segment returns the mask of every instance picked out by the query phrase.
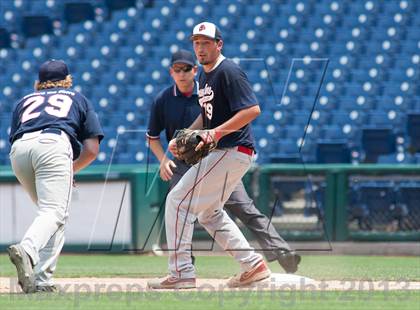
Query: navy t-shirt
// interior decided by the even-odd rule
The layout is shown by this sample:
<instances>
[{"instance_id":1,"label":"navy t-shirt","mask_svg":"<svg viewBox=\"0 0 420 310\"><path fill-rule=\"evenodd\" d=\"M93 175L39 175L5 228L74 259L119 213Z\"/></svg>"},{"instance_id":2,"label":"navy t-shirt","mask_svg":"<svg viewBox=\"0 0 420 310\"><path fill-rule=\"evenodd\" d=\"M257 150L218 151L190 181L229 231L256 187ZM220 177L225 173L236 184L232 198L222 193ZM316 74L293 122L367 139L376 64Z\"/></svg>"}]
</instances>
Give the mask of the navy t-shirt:
<instances>
[{"instance_id":1,"label":"navy t-shirt","mask_svg":"<svg viewBox=\"0 0 420 310\"><path fill-rule=\"evenodd\" d=\"M158 139L162 131L165 130L166 138L168 142L172 139L176 131L183 128L188 128L194 121L200 113L200 107L198 104L198 97L197 93L198 87L197 82L192 94L190 97L184 96L175 85L166 88L157 95L152 105L149 121L147 136L152 139Z\"/></svg>"},{"instance_id":2,"label":"navy t-shirt","mask_svg":"<svg viewBox=\"0 0 420 310\"><path fill-rule=\"evenodd\" d=\"M76 159L80 154L81 149L80 144L86 139L96 137L101 141L103 137L103 132L97 116L91 103L81 94L71 89L59 88L52 88L38 91L27 95L18 101L13 108L11 130L9 138L11 144L24 133L32 132L48 128L57 128L66 132L70 138L73 151L73 158Z\"/></svg>"},{"instance_id":3,"label":"navy t-shirt","mask_svg":"<svg viewBox=\"0 0 420 310\"><path fill-rule=\"evenodd\" d=\"M228 59L224 59L218 66L208 73L201 69L198 76L199 86L199 103L202 109L203 122L206 129L212 129L224 123L235 115L238 111L258 104L257 99L253 91L246 75L242 69L232 61ZM223 137L218 143L219 148L233 147L241 145L251 148L255 148L254 143L254 139L251 132L250 123L236 132L231 133Z\"/></svg>"}]
</instances>

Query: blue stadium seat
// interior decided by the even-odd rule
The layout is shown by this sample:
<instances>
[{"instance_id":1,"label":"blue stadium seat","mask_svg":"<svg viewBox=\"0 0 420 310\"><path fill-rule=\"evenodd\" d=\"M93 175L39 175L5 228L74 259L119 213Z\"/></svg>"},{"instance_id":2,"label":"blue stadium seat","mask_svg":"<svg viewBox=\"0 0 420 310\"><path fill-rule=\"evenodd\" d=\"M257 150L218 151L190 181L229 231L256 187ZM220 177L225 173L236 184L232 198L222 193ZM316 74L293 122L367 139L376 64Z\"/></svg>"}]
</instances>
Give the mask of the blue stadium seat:
<instances>
[{"instance_id":1,"label":"blue stadium seat","mask_svg":"<svg viewBox=\"0 0 420 310\"><path fill-rule=\"evenodd\" d=\"M296 139L287 139L276 142L274 146L273 151L270 155L270 163L302 163L302 155L299 148Z\"/></svg>"},{"instance_id":2,"label":"blue stadium seat","mask_svg":"<svg viewBox=\"0 0 420 310\"><path fill-rule=\"evenodd\" d=\"M416 162L415 157L414 157L408 153L402 153L398 152L400 153L385 154L378 157L378 163L387 164L415 164Z\"/></svg>"},{"instance_id":3,"label":"blue stadium seat","mask_svg":"<svg viewBox=\"0 0 420 310\"><path fill-rule=\"evenodd\" d=\"M343 131L342 127L338 124L334 125L329 125L323 126L321 134L322 139L329 141L334 141L344 142L346 141L348 137Z\"/></svg>"},{"instance_id":4,"label":"blue stadium seat","mask_svg":"<svg viewBox=\"0 0 420 310\"><path fill-rule=\"evenodd\" d=\"M284 131L285 131L285 137L288 139L292 139L297 140L298 138L302 138L304 134L304 128L301 126L295 125L291 125L287 127L286 127Z\"/></svg>"},{"instance_id":5,"label":"blue stadium seat","mask_svg":"<svg viewBox=\"0 0 420 310\"><path fill-rule=\"evenodd\" d=\"M396 150L394 138L399 136L404 142L398 144L398 152L408 154L408 146L420 151L416 121L412 115L420 112L417 81L420 77L420 40L417 29L420 25L418 14L420 6L414 1L336 1L322 0L278 2L271 0L265 2L251 1L155 1L153 6L127 7L127 1L83 0L95 8L95 19L67 24L63 18L66 4L78 1L18 1L4 0L0 8L0 26L13 33L10 43L14 48L0 49L0 102L13 101L25 91L30 90L39 64L48 57L67 59L76 85L89 95L106 127L115 129L118 125L131 126L146 126L150 104L157 91L173 82L167 72L171 52L181 48L193 49L188 37L194 24L206 18L218 24L225 36L223 53L229 57L241 57L240 64L249 77L263 112L254 124L258 147L262 149L258 163L274 161L268 154L283 154L274 148L275 144L261 139L286 138L294 143L303 136L309 113L313 111L305 146L302 150L302 160L323 161L316 151L319 147L316 143L341 143L350 149L355 148L359 151L361 161L371 162L391 160ZM22 16L42 14L45 10L54 22L52 30L57 34L26 39L21 30L20 20ZM117 162L143 162L145 154L128 154L126 144ZM317 102L318 86L327 63L326 58L329 62ZM106 149L98 162L105 162L110 158ZM1 112L10 112L10 106L0 105ZM373 151L371 145L381 145L381 152ZM0 161L6 161L2 152Z\"/></svg>"},{"instance_id":6,"label":"blue stadium seat","mask_svg":"<svg viewBox=\"0 0 420 310\"><path fill-rule=\"evenodd\" d=\"M308 113L295 113L293 116L293 123L297 125L304 126L311 122L310 115L310 111L306 112Z\"/></svg>"}]
</instances>

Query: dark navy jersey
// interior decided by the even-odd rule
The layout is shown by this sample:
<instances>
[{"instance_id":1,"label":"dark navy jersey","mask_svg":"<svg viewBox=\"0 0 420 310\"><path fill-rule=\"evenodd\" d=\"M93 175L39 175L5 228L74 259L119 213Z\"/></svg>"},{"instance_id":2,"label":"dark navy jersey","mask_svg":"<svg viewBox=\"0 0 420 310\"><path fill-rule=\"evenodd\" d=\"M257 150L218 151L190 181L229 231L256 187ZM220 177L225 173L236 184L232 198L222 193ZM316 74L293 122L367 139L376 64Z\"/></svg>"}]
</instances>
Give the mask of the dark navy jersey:
<instances>
[{"instance_id":1,"label":"dark navy jersey","mask_svg":"<svg viewBox=\"0 0 420 310\"><path fill-rule=\"evenodd\" d=\"M203 124L206 129L212 129L224 123L235 115L238 111L258 104L257 99L253 91L246 75L241 68L232 61L228 59L224 59L218 66L208 73L201 69L198 76L199 86L199 103L202 109ZM254 143L254 139L251 132L250 123L236 132L231 133L223 137L218 143L218 147L222 148L242 145L251 148L255 148Z\"/></svg>"},{"instance_id":2,"label":"dark navy jersey","mask_svg":"<svg viewBox=\"0 0 420 310\"><path fill-rule=\"evenodd\" d=\"M183 128L188 128L200 114L200 107L198 104L198 86L196 82L192 95L189 97L184 96L175 85L166 88L157 95L152 105L149 121L147 136L152 139L158 139L162 131L165 130L166 138L168 142L172 139L176 131Z\"/></svg>"},{"instance_id":3,"label":"dark navy jersey","mask_svg":"<svg viewBox=\"0 0 420 310\"><path fill-rule=\"evenodd\" d=\"M81 94L71 89L59 88L53 88L35 92L27 95L17 102L13 110L11 129L9 140L12 143L24 133L32 132L47 128L57 128L63 130L68 134L73 150L73 158L75 159L79 156L81 148L79 143L89 138L98 137L100 141L103 137L103 133L97 115L94 110L92 104Z\"/></svg>"}]
</instances>

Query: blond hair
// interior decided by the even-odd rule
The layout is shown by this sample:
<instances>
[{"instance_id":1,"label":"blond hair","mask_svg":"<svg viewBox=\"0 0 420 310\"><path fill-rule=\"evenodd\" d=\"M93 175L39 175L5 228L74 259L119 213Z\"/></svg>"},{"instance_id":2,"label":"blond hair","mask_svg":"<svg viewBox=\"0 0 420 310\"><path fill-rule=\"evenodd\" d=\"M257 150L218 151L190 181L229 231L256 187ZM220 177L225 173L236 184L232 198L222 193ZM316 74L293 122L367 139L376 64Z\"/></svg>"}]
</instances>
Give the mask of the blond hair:
<instances>
[{"instance_id":1,"label":"blond hair","mask_svg":"<svg viewBox=\"0 0 420 310\"><path fill-rule=\"evenodd\" d=\"M65 88L71 88L72 86L72 76L68 74L64 80L54 81L48 81L50 80L43 82L35 81L34 89L37 91L45 89L56 88L60 87Z\"/></svg>"}]
</instances>

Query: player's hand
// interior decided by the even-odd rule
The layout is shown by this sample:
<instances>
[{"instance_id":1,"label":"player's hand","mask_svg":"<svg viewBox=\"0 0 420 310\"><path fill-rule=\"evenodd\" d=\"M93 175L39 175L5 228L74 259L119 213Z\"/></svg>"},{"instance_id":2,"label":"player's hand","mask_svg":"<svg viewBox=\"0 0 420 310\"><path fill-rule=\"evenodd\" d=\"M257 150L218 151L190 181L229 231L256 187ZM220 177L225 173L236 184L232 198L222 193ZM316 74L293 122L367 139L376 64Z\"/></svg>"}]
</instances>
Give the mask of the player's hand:
<instances>
[{"instance_id":1,"label":"player's hand","mask_svg":"<svg viewBox=\"0 0 420 310\"><path fill-rule=\"evenodd\" d=\"M173 174L173 172L171 168L175 168L177 167L175 163L171 160L167 158L166 158L162 160L160 168L160 176L163 181L168 181L172 178Z\"/></svg>"},{"instance_id":2,"label":"player's hand","mask_svg":"<svg viewBox=\"0 0 420 310\"><path fill-rule=\"evenodd\" d=\"M172 139L169 143L168 148L170 152L173 156L178 157L178 152L176 143L176 139Z\"/></svg>"},{"instance_id":3,"label":"player's hand","mask_svg":"<svg viewBox=\"0 0 420 310\"><path fill-rule=\"evenodd\" d=\"M213 143L213 142L217 143L220 138L220 134L213 129L209 129L211 130L204 130L202 134L200 135L201 141L197 146L196 145L195 151L197 151L204 146L204 145Z\"/></svg>"}]
</instances>

